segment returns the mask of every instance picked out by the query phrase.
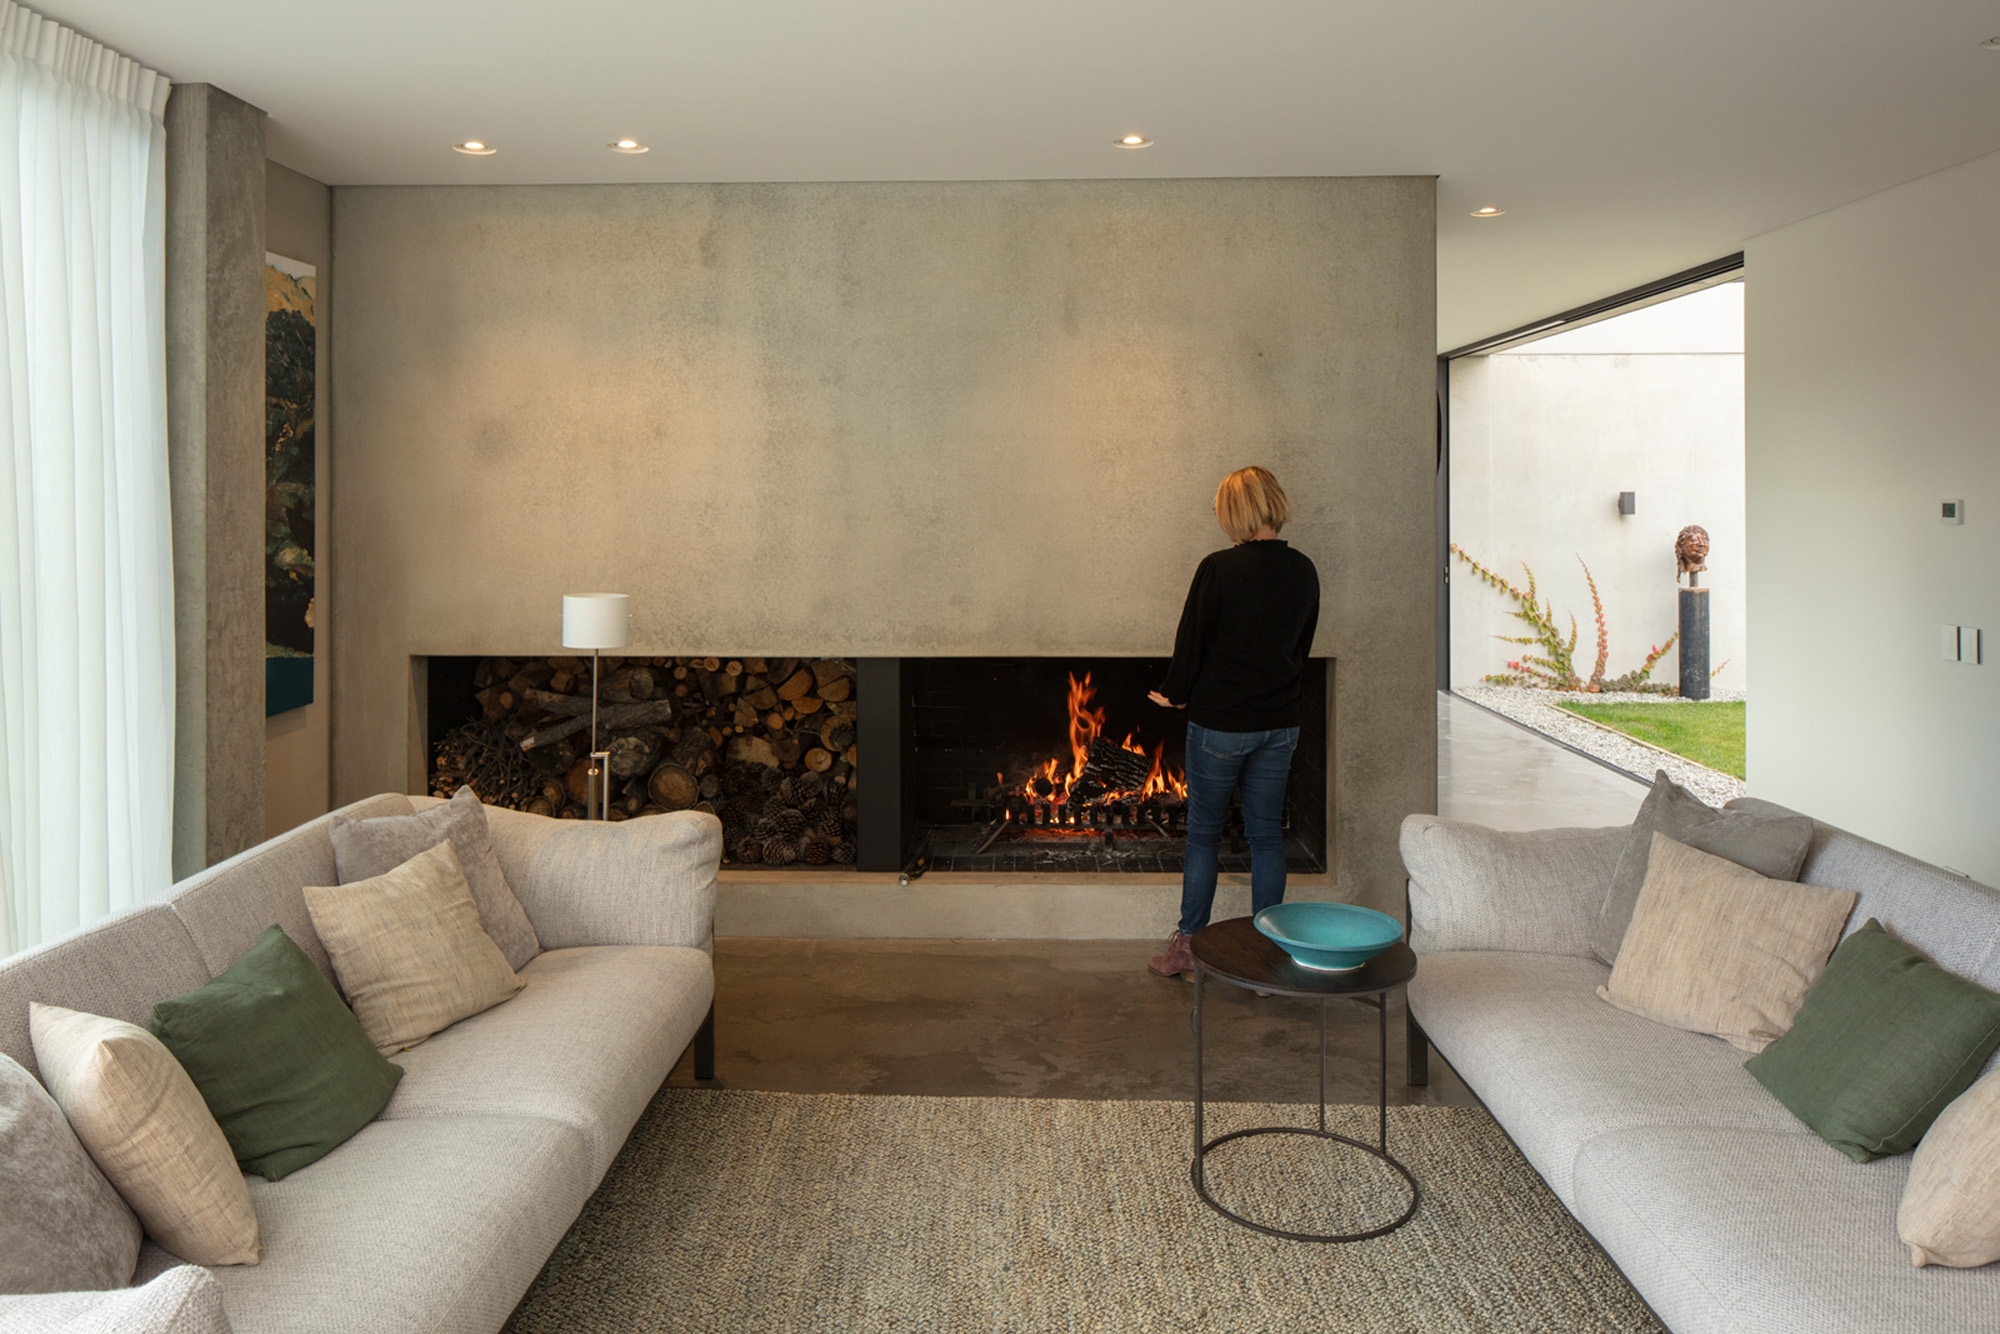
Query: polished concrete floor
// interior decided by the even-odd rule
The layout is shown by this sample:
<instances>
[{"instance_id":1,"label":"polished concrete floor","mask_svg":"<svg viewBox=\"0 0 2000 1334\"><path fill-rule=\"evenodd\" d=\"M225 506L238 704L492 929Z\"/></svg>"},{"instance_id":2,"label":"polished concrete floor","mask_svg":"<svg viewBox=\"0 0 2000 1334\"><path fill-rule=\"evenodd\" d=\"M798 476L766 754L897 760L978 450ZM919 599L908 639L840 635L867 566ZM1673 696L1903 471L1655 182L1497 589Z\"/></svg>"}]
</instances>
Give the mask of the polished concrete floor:
<instances>
[{"instance_id":1,"label":"polished concrete floor","mask_svg":"<svg viewBox=\"0 0 2000 1334\"><path fill-rule=\"evenodd\" d=\"M727 1087L775 1091L1106 1099L1183 1099L1192 1097L1192 984L1151 975L1143 965L1159 942L1027 941L796 940L742 937L717 940L717 1077ZM1317 1096L1318 1006L1213 983L1204 987L1205 1095L1220 1100L1310 1102ZM1352 1000L1328 1004L1327 1098L1334 1103L1372 1103L1378 1094L1380 1033L1377 1012ZM1465 1103L1471 1097L1443 1062L1433 1057L1430 1087L1406 1086L1401 1000L1389 1004L1388 1096L1393 1103ZM685 1057L669 1082L692 1085L692 1062Z\"/></svg>"},{"instance_id":2,"label":"polished concrete floor","mask_svg":"<svg viewBox=\"0 0 2000 1334\"><path fill-rule=\"evenodd\" d=\"M1631 777L1570 750L1457 696L1439 693L1439 815L1509 830L1573 826L1591 827L1630 823L1649 788Z\"/></svg>"},{"instance_id":3,"label":"polished concrete floor","mask_svg":"<svg viewBox=\"0 0 2000 1334\"><path fill-rule=\"evenodd\" d=\"M1181 1099L1192 1096L1191 984L1152 976L1143 966L1158 941L799 939L723 937L716 947L718 1081L728 1087L775 1091L1073 1098ZM1644 786L1458 698L1439 695L1440 809L1445 816L1509 829L1628 823L1645 793ZM1212 985L1204 998L1206 1093L1220 1100L1311 1101L1318 1091L1318 1011L1313 1003ZM1378 1092L1380 1039L1376 1011L1349 1000L1328 1006L1327 1095L1332 1102L1371 1103ZM1406 1086L1401 997L1389 1002L1388 1095L1396 1103L1467 1103L1473 1097L1442 1060L1433 1056L1430 1086ZM691 1060L684 1059L670 1082L693 1084Z\"/></svg>"}]
</instances>

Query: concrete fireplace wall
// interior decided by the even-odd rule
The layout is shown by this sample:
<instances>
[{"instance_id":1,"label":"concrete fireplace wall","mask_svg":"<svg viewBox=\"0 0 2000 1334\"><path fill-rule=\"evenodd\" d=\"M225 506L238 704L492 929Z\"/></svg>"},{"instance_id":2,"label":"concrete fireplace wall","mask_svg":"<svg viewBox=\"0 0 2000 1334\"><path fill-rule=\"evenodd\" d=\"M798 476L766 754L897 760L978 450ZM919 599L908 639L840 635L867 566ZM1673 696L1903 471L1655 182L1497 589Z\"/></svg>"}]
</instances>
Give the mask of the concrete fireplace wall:
<instances>
[{"instance_id":1,"label":"concrete fireplace wall","mask_svg":"<svg viewBox=\"0 0 2000 1334\"><path fill-rule=\"evenodd\" d=\"M1320 564L1325 606L1315 653L1337 657L1334 844L1340 897L1399 908L1398 820L1436 806L1433 668L1434 189L1428 177L1197 181L336 189L335 414L343 425L333 478L334 802L408 784L412 655L551 650L564 591L629 592L636 653L846 654L1167 654L1193 565L1223 542L1209 508L1218 478L1251 461L1274 468L1297 505L1287 536Z\"/></svg>"}]
</instances>

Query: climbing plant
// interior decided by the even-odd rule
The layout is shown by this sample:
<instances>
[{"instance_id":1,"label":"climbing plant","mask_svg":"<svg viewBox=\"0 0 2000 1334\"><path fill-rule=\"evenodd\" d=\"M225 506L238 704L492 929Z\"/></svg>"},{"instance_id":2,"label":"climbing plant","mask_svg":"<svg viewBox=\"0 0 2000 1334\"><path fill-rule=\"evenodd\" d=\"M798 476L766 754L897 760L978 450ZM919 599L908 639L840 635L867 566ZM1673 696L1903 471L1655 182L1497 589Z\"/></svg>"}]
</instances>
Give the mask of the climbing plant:
<instances>
[{"instance_id":1,"label":"climbing plant","mask_svg":"<svg viewBox=\"0 0 2000 1334\"><path fill-rule=\"evenodd\" d=\"M1567 636L1560 627L1551 601L1539 596L1535 573L1523 562L1527 588L1519 588L1453 543L1449 550L1483 582L1500 592L1514 604L1510 615L1526 624L1529 634L1495 636L1503 641L1535 649L1507 663L1508 672L1487 675L1488 683L1590 693L1675 693L1675 687L1649 681L1653 670L1678 639L1677 632L1663 644L1652 647L1640 667L1608 680L1609 632L1601 596L1589 566L1579 558L1592 599L1596 638L1595 658L1589 678L1580 677L1573 662L1580 633L1574 613L1569 614Z\"/></svg>"}]
</instances>

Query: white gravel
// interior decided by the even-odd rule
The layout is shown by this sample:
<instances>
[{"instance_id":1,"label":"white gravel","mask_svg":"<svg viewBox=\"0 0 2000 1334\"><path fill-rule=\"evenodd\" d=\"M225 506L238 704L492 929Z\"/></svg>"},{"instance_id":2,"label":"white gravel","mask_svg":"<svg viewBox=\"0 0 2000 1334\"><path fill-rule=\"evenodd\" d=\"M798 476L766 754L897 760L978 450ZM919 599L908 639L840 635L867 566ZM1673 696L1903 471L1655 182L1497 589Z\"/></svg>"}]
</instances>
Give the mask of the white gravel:
<instances>
[{"instance_id":1,"label":"white gravel","mask_svg":"<svg viewBox=\"0 0 2000 1334\"><path fill-rule=\"evenodd\" d=\"M1571 700L1604 703L1639 702L1669 707L1691 702L1668 696L1622 693L1589 694L1481 684L1455 687L1453 692L1650 783L1656 770L1665 769L1669 777L1710 804L1717 806L1748 793L1746 784L1734 777L1649 745L1554 706L1554 700ZM1715 699L1743 699L1742 692L1717 691Z\"/></svg>"}]
</instances>

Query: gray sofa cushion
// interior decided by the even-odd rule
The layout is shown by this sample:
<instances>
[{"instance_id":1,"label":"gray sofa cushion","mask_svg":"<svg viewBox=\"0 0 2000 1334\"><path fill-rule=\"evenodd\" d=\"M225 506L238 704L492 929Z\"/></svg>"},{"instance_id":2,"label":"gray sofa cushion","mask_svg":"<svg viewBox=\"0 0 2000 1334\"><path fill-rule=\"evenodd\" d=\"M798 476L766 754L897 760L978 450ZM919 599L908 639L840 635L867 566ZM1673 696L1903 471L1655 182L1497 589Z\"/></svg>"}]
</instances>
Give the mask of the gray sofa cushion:
<instances>
[{"instance_id":1,"label":"gray sofa cushion","mask_svg":"<svg viewBox=\"0 0 2000 1334\"><path fill-rule=\"evenodd\" d=\"M1589 957L1592 931L1616 862L1630 832L1627 826L1506 832L1429 815L1410 815L1400 827L1400 852L1409 877L1411 946L1418 954L1464 950L1507 950Z\"/></svg>"},{"instance_id":2,"label":"gray sofa cushion","mask_svg":"<svg viewBox=\"0 0 2000 1334\"><path fill-rule=\"evenodd\" d=\"M33 1297L0 1298L0 1334L169 1334L232 1334L232 1328L224 1309L221 1284L210 1272L197 1266L175 1265L135 1287L109 1292L56 1294Z\"/></svg>"},{"instance_id":3,"label":"gray sofa cushion","mask_svg":"<svg viewBox=\"0 0 2000 1334\"><path fill-rule=\"evenodd\" d=\"M1795 881L1815 833L1810 819L1784 810L1715 809L1671 781L1663 770L1656 773L1653 788L1641 806L1620 856L1592 936L1592 950L1603 963L1615 964L1648 871L1653 833L1663 834L1681 844L1740 865L1773 880Z\"/></svg>"},{"instance_id":4,"label":"gray sofa cushion","mask_svg":"<svg viewBox=\"0 0 2000 1334\"><path fill-rule=\"evenodd\" d=\"M142 1237L138 1220L87 1153L51 1095L19 1063L0 1055L0 1293L14 1294L121 1288L131 1281Z\"/></svg>"},{"instance_id":5,"label":"gray sofa cushion","mask_svg":"<svg viewBox=\"0 0 2000 1334\"><path fill-rule=\"evenodd\" d=\"M716 879L721 853L721 823L711 814L689 810L620 823L558 820L500 808L487 808L488 827L503 870L532 921L543 949L593 945L683 945L707 949L712 943Z\"/></svg>"},{"instance_id":6,"label":"gray sofa cushion","mask_svg":"<svg viewBox=\"0 0 2000 1334\"><path fill-rule=\"evenodd\" d=\"M1561 1200L1571 1205L1571 1172L1578 1149L1602 1133L1644 1125L1708 1125L1802 1133L1799 1122L1742 1068L1743 1055L1719 1038L1667 1028L1616 1009L1593 994L1611 971L1594 959L1501 952L1426 954L1409 988L1409 1008L1453 1067L1477 1093Z\"/></svg>"},{"instance_id":7,"label":"gray sofa cushion","mask_svg":"<svg viewBox=\"0 0 2000 1334\"><path fill-rule=\"evenodd\" d=\"M182 921L166 905L148 904L0 963L0 1050L40 1078L29 1035L29 1006L37 1002L104 1016L147 1027L154 1002L205 985L211 975Z\"/></svg>"},{"instance_id":8,"label":"gray sofa cushion","mask_svg":"<svg viewBox=\"0 0 2000 1334\"><path fill-rule=\"evenodd\" d=\"M268 927L278 924L329 981L339 986L329 958L312 925L302 892L305 885L334 885L338 880L329 829L333 815L309 822L180 882L168 903L185 924L206 966L206 976L197 983L159 992L155 1000L183 993L219 975L253 946ZM410 813L409 798L389 793L352 804L332 814L360 817Z\"/></svg>"},{"instance_id":9,"label":"gray sofa cushion","mask_svg":"<svg viewBox=\"0 0 2000 1334\"><path fill-rule=\"evenodd\" d=\"M1873 917L1890 933L1914 945L1944 969L1993 990L2000 990L2000 891L1835 828L1818 824L1799 879L1807 883L1854 889L1861 895L1847 925L1850 935ZM1729 809L1763 813L1796 814L1774 803L1745 797L1729 803Z\"/></svg>"},{"instance_id":10,"label":"gray sofa cushion","mask_svg":"<svg viewBox=\"0 0 2000 1334\"><path fill-rule=\"evenodd\" d=\"M489 1116L375 1122L335 1153L277 1182L250 1181L266 1248L260 1265L216 1270L232 1322L247 1334L336 1334L365 1329L371 1334L485 1334L501 1327L591 1194L588 1151L576 1129L551 1121ZM150 1243L141 1259L142 1276L173 1261Z\"/></svg>"},{"instance_id":11,"label":"gray sofa cushion","mask_svg":"<svg viewBox=\"0 0 2000 1334\"><path fill-rule=\"evenodd\" d=\"M449 801L407 814L356 818L337 812L331 817L330 831L341 886L387 874L443 841L450 841L486 934L494 941L511 969L519 970L541 950L534 929L503 872L493 848L484 807L469 787L462 787Z\"/></svg>"},{"instance_id":12,"label":"gray sofa cushion","mask_svg":"<svg viewBox=\"0 0 2000 1334\"><path fill-rule=\"evenodd\" d=\"M1572 1209L1675 1334L1876 1334L1948 1334L1993 1328L2000 1308L2000 1265L1973 1270L1917 1269L1896 1234L1896 1211L1911 1160L1904 1156L1857 1165L1801 1127L1797 1132L1682 1126L1633 1129L1607 1134L1584 1145L1575 1163Z\"/></svg>"},{"instance_id":13,"label":"gray sofa cushion","mask_svg":"<svg viewBox=\"0 0 2000 1334\"><path fill-rule=\"evenodd\" d=\"M593 1186L609 1167L636 1122L705 1017L714 990L710 956L693 948L632 946L558 950L541 954L520 971L525 987L506 1004L454 1024L422 1044L391 1058L407 1071L383 1114L384 1119L479 1114L545 1117L577 1128L589 1147Z\"/></svg>"}]
</instances>

